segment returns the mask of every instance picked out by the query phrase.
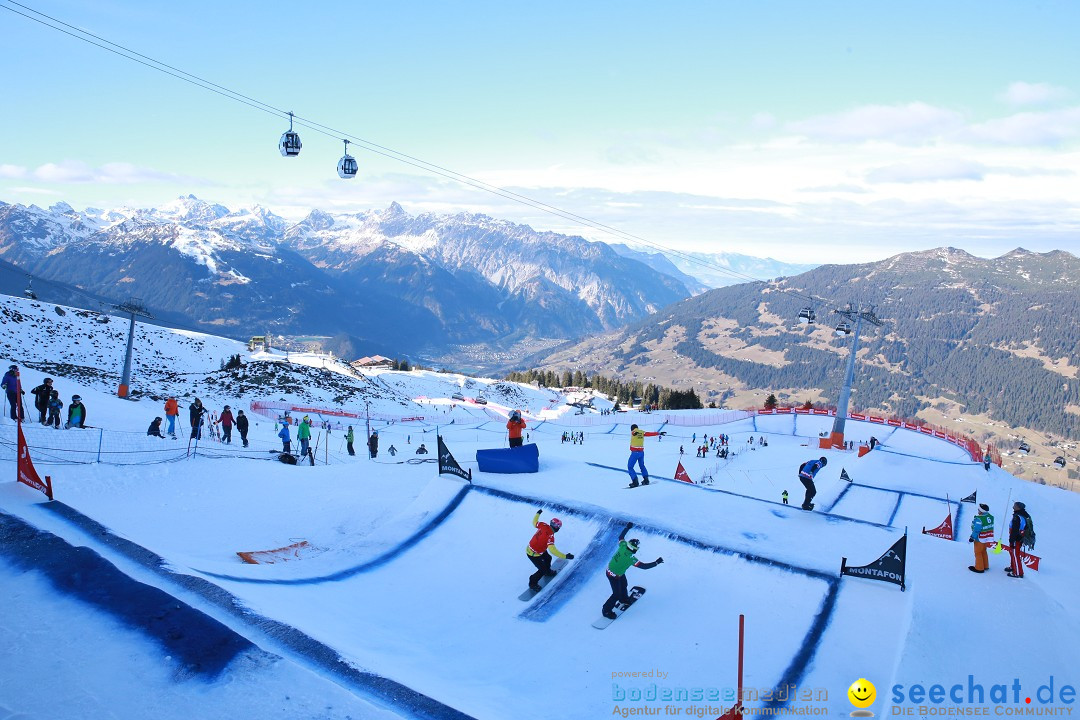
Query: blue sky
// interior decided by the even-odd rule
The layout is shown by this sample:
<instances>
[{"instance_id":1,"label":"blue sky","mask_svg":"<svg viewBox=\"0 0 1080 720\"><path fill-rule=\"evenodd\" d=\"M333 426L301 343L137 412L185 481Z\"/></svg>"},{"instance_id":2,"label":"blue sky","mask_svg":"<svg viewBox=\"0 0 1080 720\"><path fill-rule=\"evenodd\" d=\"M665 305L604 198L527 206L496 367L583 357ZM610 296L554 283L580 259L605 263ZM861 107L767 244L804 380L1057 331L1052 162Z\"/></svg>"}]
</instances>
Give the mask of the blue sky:
<instances>
[{"instance_id":1,"label":"blue sky","mask_svg":"<svg viewBox=\"0 0 1080 720\"><path fill-rule=\"evenodd\" d=\"M547 3L524 9L515 3L405 3L155 2L26 0L27 6L279 108L676 249L742 252L790 261L843 262L875 259L903 251L950 245L989 257L1019 246L1080 252L1080 45L1080 4L1068 2L834 3ZM275 145L288 120L241 106L0 9L0 66L4 71L3 125L7 142L0 156L0 201L46 205L62 200L78 208L160 204L189 193L234 207L257 202L294 217L316 207L337 212L383 207L395 199L411 212L478 211L552 230L612 241L619 239L358 149L360 175L347 183L333 172L343 143L301 127L305 150L295 159L280 158Z\"/></svg>"}]
</instances>

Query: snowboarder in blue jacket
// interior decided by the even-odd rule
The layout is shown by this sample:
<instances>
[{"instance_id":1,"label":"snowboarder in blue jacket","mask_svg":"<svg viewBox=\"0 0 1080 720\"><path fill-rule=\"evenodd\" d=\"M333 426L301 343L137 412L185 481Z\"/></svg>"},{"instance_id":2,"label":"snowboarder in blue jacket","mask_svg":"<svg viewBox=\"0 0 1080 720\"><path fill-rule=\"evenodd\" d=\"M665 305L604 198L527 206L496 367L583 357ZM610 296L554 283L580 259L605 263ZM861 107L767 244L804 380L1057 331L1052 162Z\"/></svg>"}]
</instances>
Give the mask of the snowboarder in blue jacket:
<instances>
[{"instance_id":1,"label":"snowboarder in blue jacket","mask_svg":"<svg viewBox=\"0 0 1080 720\"><path fill-rule=\"evenodd\" d=\"M814 506L812 500L817 492L814 480L815 476L821 469L827 465L827 458L821 457L818 459L805 462L799 469L798 476L800 481L806 489L804 501L802 505L802 509L807 510L813 510Z\"/></svg>"}]
</instances>

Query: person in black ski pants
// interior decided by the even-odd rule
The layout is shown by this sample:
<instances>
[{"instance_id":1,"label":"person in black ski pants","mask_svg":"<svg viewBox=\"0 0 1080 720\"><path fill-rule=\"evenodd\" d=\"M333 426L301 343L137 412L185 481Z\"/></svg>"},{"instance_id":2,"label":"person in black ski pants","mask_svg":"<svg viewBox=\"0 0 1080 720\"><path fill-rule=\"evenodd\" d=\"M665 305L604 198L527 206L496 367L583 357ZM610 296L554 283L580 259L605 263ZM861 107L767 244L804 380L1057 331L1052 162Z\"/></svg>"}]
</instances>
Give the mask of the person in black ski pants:
<instances>
[{"instance_id":1,"label":"person in black ski pants","mask_svg":"<svg viewBox=\"0 0 1080 720\"><path fill-rule=\"evenodd\" d=\"M239 410L235 420L235 424L243 444L245 448L249 446L247 437L249 429L249 421L243 410Z\"/></svg>"},{"instance_id":2,"label":"person in black ski pants","mask_svg":"<svg viewBox=\"0 0 1080 720\"><path fill-rule=\"evenodd\" d=\"M6 392L10 413L10 418L15 422L24 416L20 395L26 392L20 388L18 366L13 364L5 374L0 385Z\"/></svg>"},{"instance_id":3,"label":"person in black ski pants","mask_svg":"<svg viewBox=\"0 0 1080 720\"><path fill-rule=\"evenodd\" d=\"M39 413L39 420L41 424L46 424L48 408L48 404L53 392L53 379L46 377L41 385L33 388L31 392L35 398L34 404Z\"/></svg>"},{"instance_id":4,"label":"person in black ski pants","mask_svg":"<svg viewBox=\"0 0 1080 720\"><path fill-rule=\"evenodd\" d=\"M815 476L821 469L827 465L827 458L821 457L818 459L805 462L799 469L798 476L800 481L806 489L804 501L802 505L802 509L807 510L812 510L814 506L811 501L815 496L817 492L814 480Z\"/></svg>"},{"instance_id":5,"label":"person in black ski pants","mask_svg":"<svg viewBox=\"0 0 1080 720\"><path fill-rule=\"evenodd\" d=\"M203 418L207 411L199 399L197 397L189 407L189 416L191 431L191 439L200 440L201 436Z\"/></svg>"},{"instance_id":6,"label":"person in black ski pants","mask_svg":"<svg viewBox=\"0 0 1080 720\"><path fill-rule=\"evenodd\" d=\"M643 563L636 558L636 553L639 548L639 542L635 537L626 542L625 536L633 524L628 522L619 536L619 547L609 563L606 574L613 592L602 607L602 614L605 618L612 619L616 617L614 610L617 603L624 605L629 602L628 585L625 574L629 567L637 567L643 569L651 569L664 562L663 558L659 557L651 562Z\"/></svg>"}]
</instances>

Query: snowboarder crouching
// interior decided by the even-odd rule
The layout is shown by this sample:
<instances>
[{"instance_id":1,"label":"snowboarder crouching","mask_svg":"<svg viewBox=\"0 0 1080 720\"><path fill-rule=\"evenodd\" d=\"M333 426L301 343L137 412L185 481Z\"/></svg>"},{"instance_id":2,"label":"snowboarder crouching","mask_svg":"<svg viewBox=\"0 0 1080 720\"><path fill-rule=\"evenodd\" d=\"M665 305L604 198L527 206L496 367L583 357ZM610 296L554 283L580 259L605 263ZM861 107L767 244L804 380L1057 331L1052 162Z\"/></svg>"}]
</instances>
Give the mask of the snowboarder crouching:
<instances>
[{"instance_id":1,"label":"snowboarder crouching","mask_svg":"<svg viewBox=\"0 0 1080 720\"><path fill-rule=\"evenodd\" d=\"M538 509L533 519L532 524L537 530L527 546L526 551L527 557L538 570L529 577L529 588L535 591L540 591L539 581L544 575L551 576L556 575L551 569L552 555L569 560L574 559L574 555L570 553L563 553L554 545L554 536L563 525L558 518L554 518L548 523L538 521L543 511Z\"/></svg>"},{"instance_id":2,"label":"snowboarder crouching","mask_svg":"<svg viewBox=\"0 0 1080 720\"><path fill-rule=\"evenodd\" d=\"M164 439L161 428L162 418L160 417L155 417L151 423L147 431L147 435L157 437Z\"/></svg>"},{"instance_id":3,"label":"snowboarder crouching","mask_svg":"<svg viewBox=\"0 0 1080 720\"><path fill-rule=\"evenodd\" d=\"M629 598L627 581L625 575L628 568L632 566L644 569L650 569L664 562L663 558L659 557L654 561L647 563L640 562L635 556L640 544L638 539L633 538L628 541L624 540L626 534L634 524L628 522L619 536L619 547L609 563L606 574L612 589L612 594L603 605L602 614L605 618L613 619L617 617L613 611L616 603L629 603Z\"/></svg>"},{"instance_id":4,"label":"snowboarder crouching","mask_svg":"<svg viewBox=\"0 0 1080 720\"><path fill-rule=\"evenodd\" d=\"M85 428L86 413L86 409L81 401L81 397L73 394L71 403L68 409L68 420L65 425L65 429L69 429L74 427Z\"/></svg>"}]
</instances>

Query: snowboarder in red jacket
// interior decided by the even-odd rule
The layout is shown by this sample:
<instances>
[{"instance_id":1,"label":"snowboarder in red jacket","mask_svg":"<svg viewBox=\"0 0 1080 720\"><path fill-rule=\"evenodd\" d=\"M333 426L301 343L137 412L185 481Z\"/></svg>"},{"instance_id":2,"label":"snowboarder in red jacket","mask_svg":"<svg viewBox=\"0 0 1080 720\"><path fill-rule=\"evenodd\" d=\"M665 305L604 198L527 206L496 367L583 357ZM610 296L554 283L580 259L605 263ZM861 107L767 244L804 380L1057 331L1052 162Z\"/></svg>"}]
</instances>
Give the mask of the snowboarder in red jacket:
<instances>
[{"instance_id":1,"label":"snowboarder in red jacket","mask_svg":"<svg viewBox=\"0 0 1080 720\"><path fill-rule=\"evenodd\" d=\"M526 551L527 557L538 570L529 577L529 588L535 591L540 590L539 581L543 576L552 576L556 574L551 569L552 555L569 560L574 559L574 555L570 553L563 553L554 545L554 536L563 525L558 518L553 518L549 523L539 521L543 509L538 509L533 519L532 524L537 530L527 546Z\"/></svg>"}]
</instances>

